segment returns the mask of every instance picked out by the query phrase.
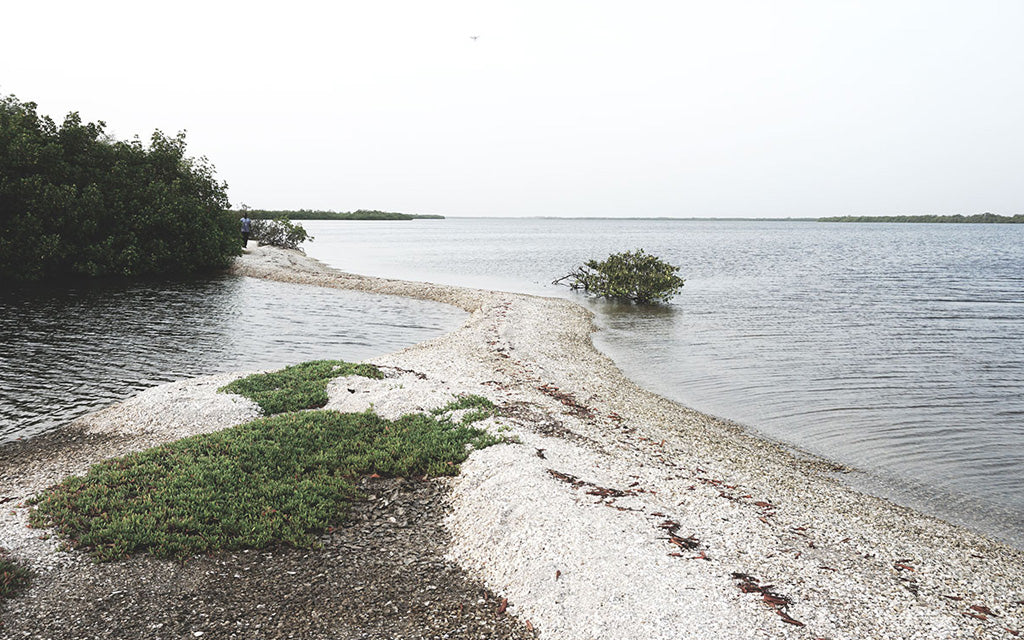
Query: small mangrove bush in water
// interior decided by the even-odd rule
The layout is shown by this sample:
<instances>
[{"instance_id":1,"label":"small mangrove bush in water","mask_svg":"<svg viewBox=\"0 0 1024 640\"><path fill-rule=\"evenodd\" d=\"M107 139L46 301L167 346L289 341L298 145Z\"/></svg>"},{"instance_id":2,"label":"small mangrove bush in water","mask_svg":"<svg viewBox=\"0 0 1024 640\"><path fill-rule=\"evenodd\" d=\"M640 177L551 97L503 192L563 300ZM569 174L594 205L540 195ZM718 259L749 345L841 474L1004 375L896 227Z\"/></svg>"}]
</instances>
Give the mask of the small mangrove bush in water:
<instances>
[{"instance_id":1,"label":"small mangrove bush in water","mask_svg":"<svg viewBox=\"0 0 1024 640\"><path fill-rule=\"evenodd\" d=\"M54 527L71 547L83 549L99 560L112 560L139 552L182 560L199 553L286 544L307 548L315 545L317 534L345 520L348 505L359 497L356 487L360 476L402 477L455 475L470 451L498 443L499 439L464 422L457 424L425 414L411 414L392 421L369 412L352 413L318 410L287 413L259 419L212 434L203 434L94 465L84 477L71 477L35 498L31 521L34 527ZM453 411L454 401L444 411Z\"/></svg>"},{"instance_id":2,"label":"small mangrove bush in water","mask_svg":"<svg viewBox=\"0 0 1024 640\"><path fill-rule=\"evenodd\" d=\"M236 380L220 388L219 392L232 393L249 398L258 404L265 415L323 407L328 401L326 386L331 379L342 376L355 375L375 379L383 379L383 374L375 365L350 363L338 360L319 360L294 365L275 372L255 374Z\"/></svg>"},{"instance_id":3,"label":"small mangrove bush in water","mask_svg":"<svg viewBox=\"0 0 1024 640\"><path fill-rule=\"evenodd\" d=\"M567 275L555 280L553 284L564 283L576 290L581 289L592 294L616 300L640 303L667 302L678 293L685 281L677 275L679 268L639 249L640 250L613 254L602 261L590 260Z\"/></svg>"}]
</instances>

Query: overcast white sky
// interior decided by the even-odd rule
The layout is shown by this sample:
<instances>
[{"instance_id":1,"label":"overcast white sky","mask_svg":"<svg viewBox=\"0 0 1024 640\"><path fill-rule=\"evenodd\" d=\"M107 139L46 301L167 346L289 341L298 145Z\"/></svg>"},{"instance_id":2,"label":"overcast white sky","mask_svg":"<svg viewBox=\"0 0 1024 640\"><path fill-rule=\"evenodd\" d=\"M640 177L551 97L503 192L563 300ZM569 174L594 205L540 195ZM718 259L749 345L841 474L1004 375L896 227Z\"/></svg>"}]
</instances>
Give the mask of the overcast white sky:
<instances>
[{"instance_id":1,"label":"overcast white sky","mask_svg":"<svg viewBox=\"0 0 1024 640\"><path fill-rule=\"evenodd\" d=\"M263 3L178 0L173 3L43 0L5 5L0 43L0 92L38 103L39 111L58 119L75 110L87 121L103 120L120 139L187 130L190 156L207 155L229 187L232 204L274 209L375 209L456 216L526 216L800 217L843 214L1024 213L1024 2L1017 0L838 1L818 0L532 1L379 0Z\"/></svg>"}]
</instances>

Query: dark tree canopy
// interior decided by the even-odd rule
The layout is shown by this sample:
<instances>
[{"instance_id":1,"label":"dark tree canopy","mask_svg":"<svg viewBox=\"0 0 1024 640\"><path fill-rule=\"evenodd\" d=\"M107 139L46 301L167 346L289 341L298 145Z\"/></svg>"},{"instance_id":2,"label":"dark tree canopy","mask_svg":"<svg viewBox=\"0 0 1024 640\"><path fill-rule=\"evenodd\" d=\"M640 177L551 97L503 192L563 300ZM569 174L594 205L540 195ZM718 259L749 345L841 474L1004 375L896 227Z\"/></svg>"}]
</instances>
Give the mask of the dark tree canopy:
<instances>
[{"instance_id":1,"label":"dark tree canopy","mask_svg":"<svg viewBox=\"0 0 1024 640\"><path fill-rule=\"evenodd\" d=\"M186 158L185 133L170 137L157 130L146 147L138 138L125 142L112 139L104 133L105 123L83 123L77 113L68 114L61 125L36 113L36 104L0 96L0 280L34 280L70 276L124 276L188 274L226 266L241 251L236 218L225 213L229 206L225 183L216 181L213 166L205 159Z\"/></svg>"}]
</instances>

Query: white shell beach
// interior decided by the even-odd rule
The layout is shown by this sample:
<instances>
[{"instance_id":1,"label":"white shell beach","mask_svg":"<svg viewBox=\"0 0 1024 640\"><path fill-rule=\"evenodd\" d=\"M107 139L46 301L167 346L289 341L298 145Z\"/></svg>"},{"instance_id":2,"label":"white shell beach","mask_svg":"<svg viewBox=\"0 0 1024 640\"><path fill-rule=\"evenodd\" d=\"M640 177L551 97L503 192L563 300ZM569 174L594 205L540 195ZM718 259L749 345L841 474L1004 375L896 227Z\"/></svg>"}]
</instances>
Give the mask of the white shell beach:
<instances>
[{"instance_id":1,"label":"white shell beach","mask_svg":"<svg viewBox=\"0 0 1024 640\"><path fill-rule=\"evenodd\" d=\"M328 387L331 409L398 415L442 406L459 393L484 395L501 408L500 416L482 424L513 441L474 452L453 480L446 525L453 536L449 556L508 602L507 612L529 622L542 639L759 638L1009 638L1024 630L1024 553L972 532L845 487L841 467L750 435L736 425L696 412L636 386L592 345L590 312L567 300L359 276L335 271L297 252L261 247L248 250L233 266L236 274L313 286L346 288L426 299L456 305L471 314L461 327L443 336L371 361L393 372L385 380L341 379ZM240 374L195 379L157 387L78 421L90 433L117 434L116 445L4 473L0 493L22 501L0 513L0 543L16 559L42 572L75 571L81 553L57 551L57 540L40 540L38 530L27 529L26 498L97 460L252 419L259 410L247 401L215 390Z\"/></svg>"}]
</instances>

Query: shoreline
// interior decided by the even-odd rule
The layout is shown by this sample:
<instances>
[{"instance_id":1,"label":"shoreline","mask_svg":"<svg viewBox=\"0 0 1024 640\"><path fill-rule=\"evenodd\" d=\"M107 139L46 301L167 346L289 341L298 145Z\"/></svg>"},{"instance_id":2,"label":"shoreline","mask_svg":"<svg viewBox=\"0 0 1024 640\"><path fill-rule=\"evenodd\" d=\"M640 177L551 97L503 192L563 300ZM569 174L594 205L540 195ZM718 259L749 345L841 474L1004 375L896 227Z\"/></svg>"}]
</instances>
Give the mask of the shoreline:
<instances>
[{"instance_id":1,"label":"shoreline","mask_svg":"<svg viewBox=\"0 0 1024 640\"><path fill-rule=\"evenodd\" d=\"M404 410L431 403L444 394L471 392L486 396L504 409L498 423L521 442L475 452L452 482L444 523L451 537L446 557L507 601L507 610L545 638L865 638L1005 638L1024 631L1024 553L972 532L851 489L831 476L842 468L747 433L734 424L693 411L635 385L591 343L591 314L572 301L343 274L297 252L256 248L235 261L234 273L295 283L393 294L453 304L472 314L462 326L445 335L370 361L398 372L397 380L337 402L394 402ZM217 404L222 400L194 391L202 380L166 385L76 422L95 442L90 450L100 458L206 428L224 428L205 416L216 414L229 424L252 407ZM3 495L43 486L53 475L81 471L66 459L47 477L38 465L4 480ZM39 555L61 572L52 541L23 541L13 554ZM199 412L168 427L153 409L192 406ZM7 534L18 519L5 513L0 530Z\"/></svg>"}]
</instances>

